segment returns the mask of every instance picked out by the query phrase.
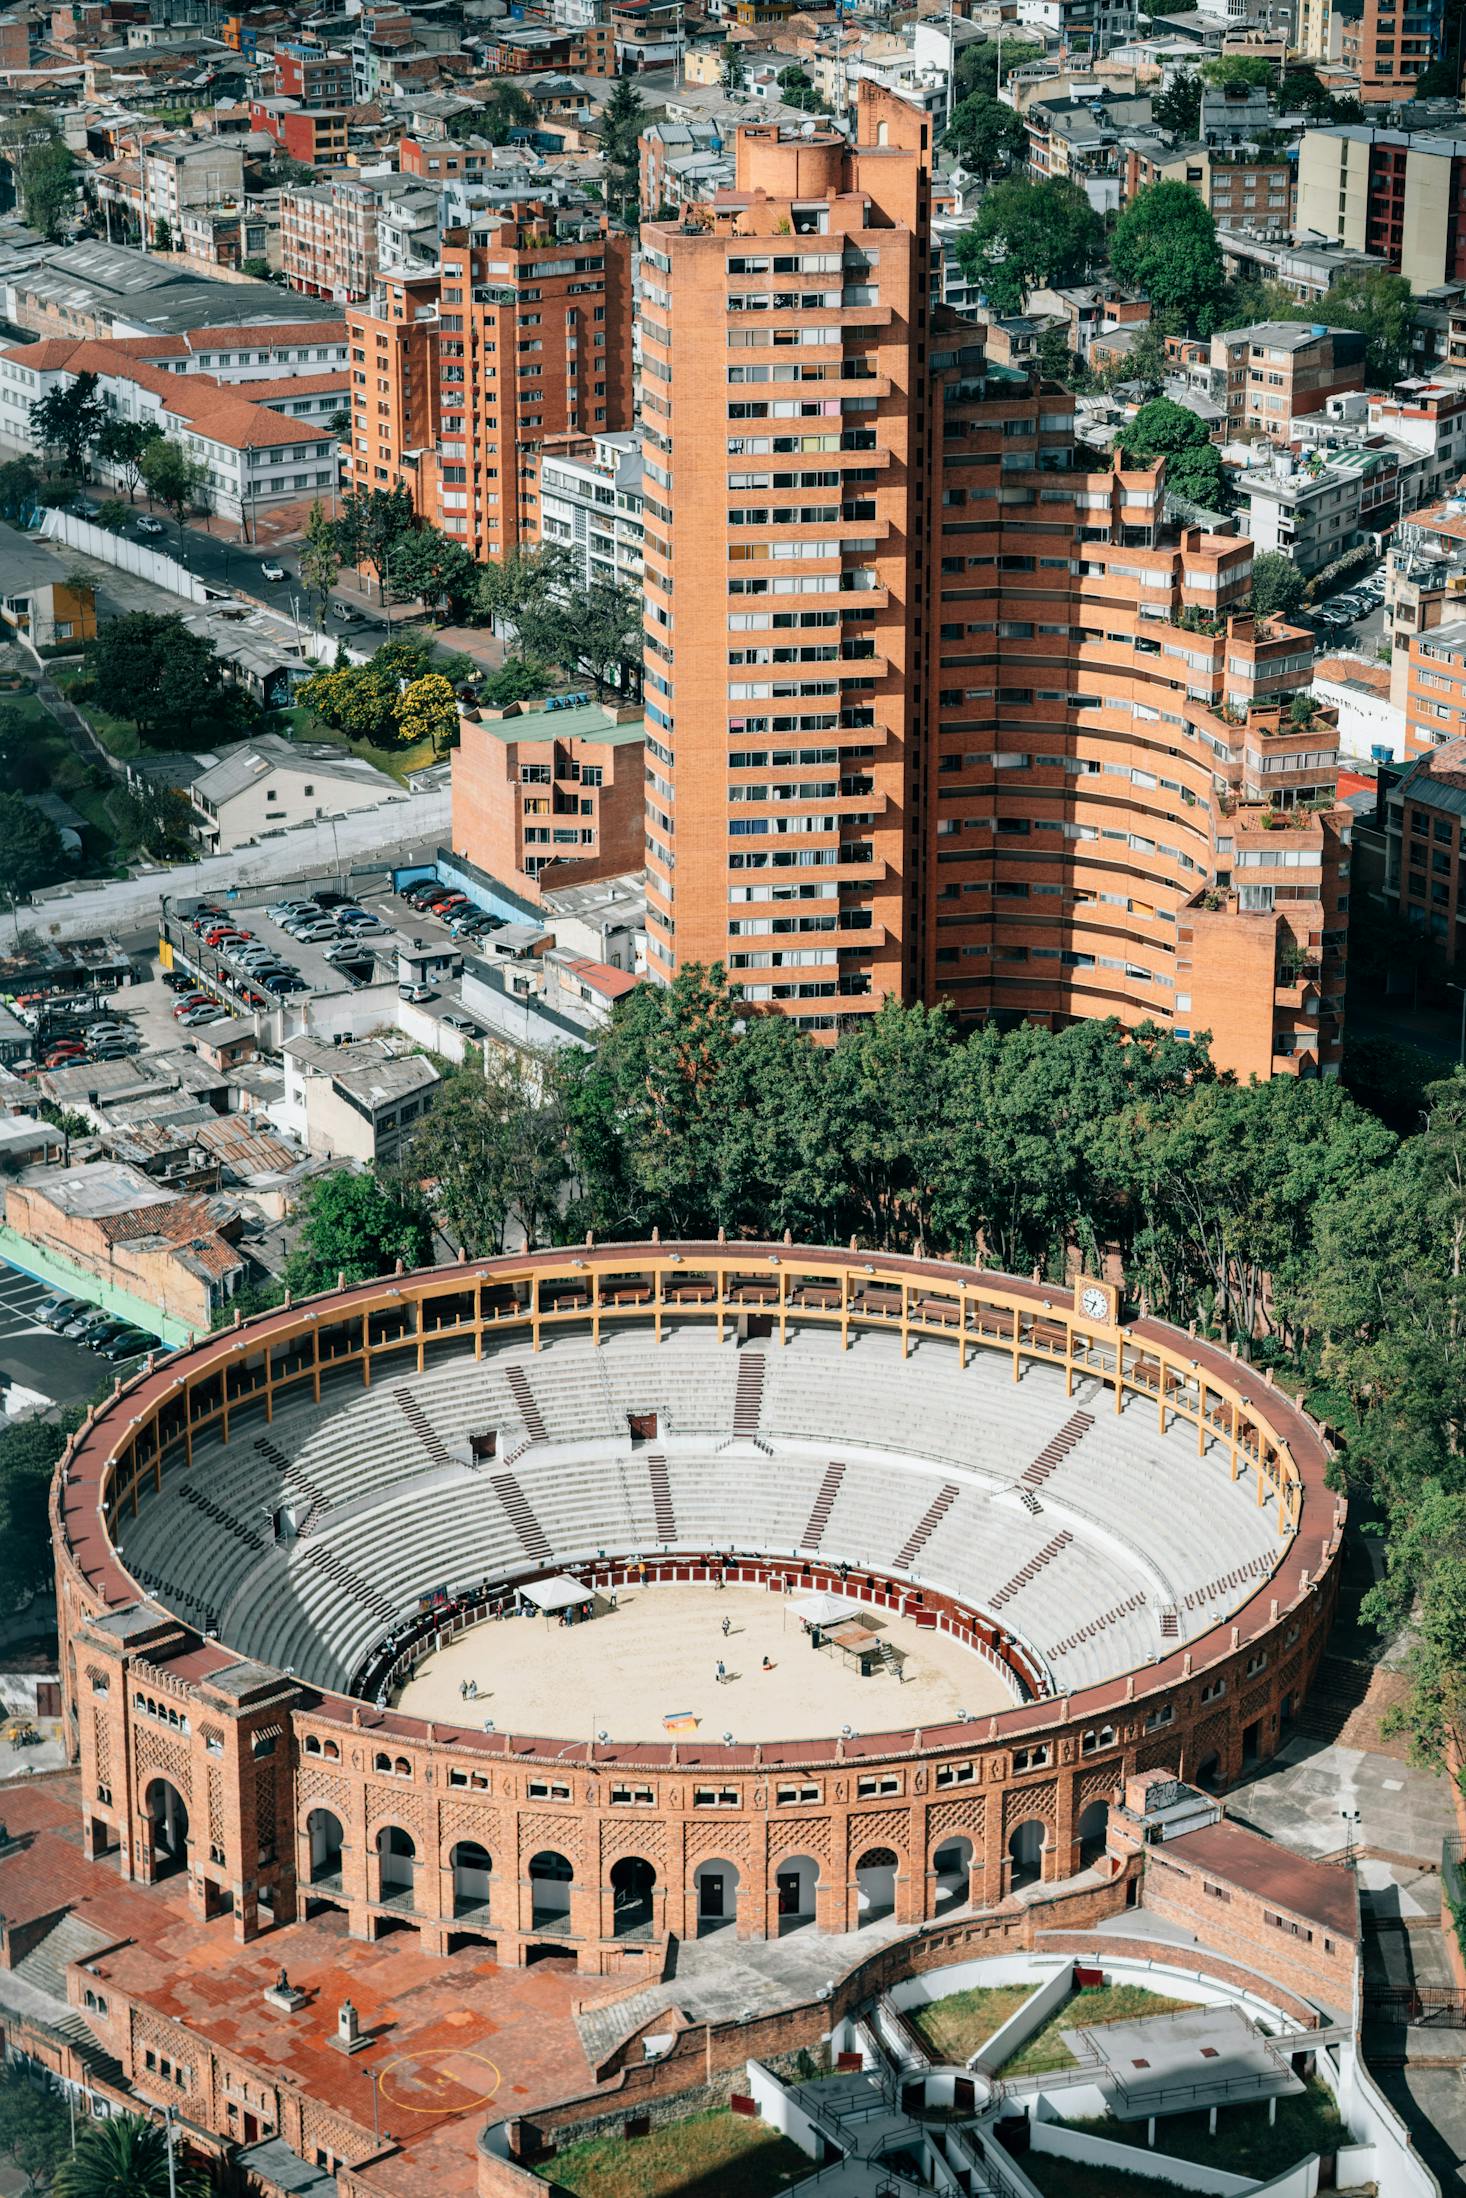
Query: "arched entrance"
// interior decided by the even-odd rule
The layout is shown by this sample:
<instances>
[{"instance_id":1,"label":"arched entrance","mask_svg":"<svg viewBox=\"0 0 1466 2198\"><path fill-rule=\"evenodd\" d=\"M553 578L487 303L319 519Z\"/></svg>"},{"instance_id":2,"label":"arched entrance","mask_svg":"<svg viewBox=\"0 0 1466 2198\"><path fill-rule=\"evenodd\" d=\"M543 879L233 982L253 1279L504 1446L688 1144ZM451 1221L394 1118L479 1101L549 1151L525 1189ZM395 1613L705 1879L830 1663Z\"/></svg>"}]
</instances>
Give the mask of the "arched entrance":
<instances>
[{"instance_id":1,"label":"arched entrance","mask_svg":"<svg viewBox=\"0 0 1466 2198\"><path fill-rule=\"evenodd\" d=\"M344 1842L344 1830L339 1818L328 1809L318 1807L311 1810L307 1818L310 1882L314 1885L340 1885Z\"/></svg>"},{"instance_id":2,"label":"arched entrance","mask_svg":"<svg viewBox=\"0 0 1466 2198\"><path fill-rule=\"evenodd\" d=\"M1030 1819L1018 1825L1008 1840L1008 1852L1010 1863L1010 1890L1016 1890L1035 1882L1041 1877L1046 1828L1042 1820Z\"/></svg>"},{"instance_id":3,"label":"arched entrance","mask_svg":"<svg viewBox=\"0 0 1466 2198\"><path fill-rule=\"evenodd\" d=\"M778 1931L780 1937L814 1922L816 1910L816 1890L819 1879L819 1865L812 1857L796 1856L780 1862L775 1873L778 1914Z\"/></svg>"},{"instance_id":4,"label":"arched entrance","mask_svg":"<svg viewBox=\"0 0 1466 2198\"><path fill-rule=\"evenodd\" d=\"M147 1788L145 1802L151 1825L155 1877L163 1878L188 1867L189 1818L186 1805L175 1787L165 1778L156 1778Z\"/></svg>"},{"instance_id":5,"label":"arched entrance","mask_svg":"<svg viewBox=\"0 0 1466 2198\"><path fill-rule=\"evenodd\" d=\"M618 1860L612 1867L610 1876L613 1898L613 1935L617 1937L644 1935L650 1932L653 1922L653 1892L657 1878L654 1867L642 1857L630 1856Z\"/></svg>"},{"instance_id":6,"label":"arched entrance","mask_svg":"<svg viewBox=\"0 0 1466 2198\"><path fill-rule=\"evenodd\" d=\"M1076 1828L1080 1868L1093 1867L1105 1853L1107 1833L1109 1802L1101 1799L1091 1802L1081 1813Z\"/></svg>"},{"instance_id":7,"label":"arched entrance","mask_svg":"<svg viewBox=\"0 0 1466 2198\"><path fill-rule=\"evenodd\" d=\"M574 1877L573 1865L564 1855L554 1851L546 1850L536 1854L529 1864L529 1874L531 1891L532 1929L563 1929L569 1923L570 1895Z\"/></svg>"},{"instance_id":8,"label":"arched entrance","mask_svg":"<svg viewBox=\"0 0 1466 2198\"><path fill-rule=\"evenodd\" d=\"M900 1859L892 1849L874 1846L861 1855L856 1865L855 1875L857 1892L857 1928L883 1920L894 1912L896 1879Z\"/></svg>"},{"instance_id":9,"label":"arched entrance","mask_svg":"<svg viewBox=\"0 0 1466 2198\"><path fill-rule=\"evenodd\" d=\"M477 1841L460 1841L451 1849L450 1858L453 1880L453 1911L455 1918L487 1915L490 1904L492 1861L489 1852Z\"/></svg>"},{"instance_id":10,"label":"arched entrance","mask_svg":"<svg viewBox=\"0 0 1466 2198\"><path fill-rule=\"evenodd\" d=\"M697 1866L694 1872L694 1886L697 1898L697 1936L708 1935L734 1922L740 1873L736 1866L724 1860L710 1860Z\"/></svg>"},{"instance_id":11,"label":"arched entrance","mask_svg":"<svg viewBox=\"0 0 1466 2198\"><path fill-rule=\"evenodd\" d=\"M1220 1758L1215 1750L1205 1756L1198 1765L1194 1775L1196 1784L1200 1787L1209 1790L1214 1790L1220 1778Z\"/></svg>"},{"instance_id":12,"label":"arched entrance","mask_svg":"<svg viewBox=\"0 0 1466 2198\"><path fill-rule=\"evenodd\" d=\"M942 1842L933 1856L933 1870L936 1882L935 1887L934 1914L939 1917L969 1899L970 1873L974 1851L972 1841L963 1834Z\"/></svg>"},{"instance_id":13,"label":"arched entrance","mask_svg":"<svg viewBox=\"0 0 1466 2198\"><path fill-rule=\"evenodd\" d=\"M415 1907L416 1847L411 1835L400 1827L389 1825L379 1829L376 1842L379 1877L379 1899L381 1903L408 1909Z\"/></svg>"}]
</instances>

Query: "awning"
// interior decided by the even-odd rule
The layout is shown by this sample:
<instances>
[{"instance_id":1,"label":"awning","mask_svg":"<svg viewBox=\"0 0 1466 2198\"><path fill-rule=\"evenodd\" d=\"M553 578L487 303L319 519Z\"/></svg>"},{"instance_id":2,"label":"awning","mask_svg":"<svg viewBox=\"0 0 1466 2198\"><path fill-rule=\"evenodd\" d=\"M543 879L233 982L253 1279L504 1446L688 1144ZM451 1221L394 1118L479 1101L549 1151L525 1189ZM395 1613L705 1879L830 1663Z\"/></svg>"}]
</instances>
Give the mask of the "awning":
<instances>
[{"instance_id":1,"label":"awning","mask_svg":"<svg viewBox=\"0 0 1466 2198\"><path fill-rule=\"evenodd\" d=\"M790 1606L798 1617L808 1625L826 1629L843 1619L861 1615L863 1606L849 1599L832 1592L816 1592L792 1598Z\"/></svg>"},{"instance_id":2,"label":"awning","mask_svg":"<svg viewBox=\"0 0 1466 2198\"><path fill-rule=\"evenodd\" d=\"M584 1604L594 1599L594 1590L571 1576L558 1575L521 1587L519 1591L522 1600L542 1612L551 1612Z\"/></svg>"}]
</instances>

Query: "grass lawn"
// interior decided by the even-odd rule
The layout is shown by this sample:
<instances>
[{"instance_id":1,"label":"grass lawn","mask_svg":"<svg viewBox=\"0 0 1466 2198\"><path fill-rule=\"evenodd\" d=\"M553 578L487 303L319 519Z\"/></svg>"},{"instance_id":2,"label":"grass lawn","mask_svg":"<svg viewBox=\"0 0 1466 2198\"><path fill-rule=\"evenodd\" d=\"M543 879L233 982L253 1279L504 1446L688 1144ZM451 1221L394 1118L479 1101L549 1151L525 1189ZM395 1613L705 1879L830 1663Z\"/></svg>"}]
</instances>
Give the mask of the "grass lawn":
<instances>
[{"instance_id":1,"label":"grass lawn","mask_svg":"<svg viewBox=\"0 0 1466 2198\"><path fill-rule=\"evenodd\" d=\"M35 748L46 767L48 788L68 801L87 824L83 870L86 875L120 875L124 850L119 848L119 831L108 807L114 784L102 765L83 761L62 729L32 692L0 697L0 707L18 717L27 728Z\"/></svg>"},{"instance_id":2,"label":"grass lawn","mask_svg":"<svg viewBox=\"0 0 1466 2198\"><path fill-rule=\"evenodd\" d=\"M1176 2198L1179 2185L1142 2175L1134 2175L1087 2163L1070 2161L1032 2151L1022 2158L1023 2171L1045 2198Z\"/></svg>"},{"instance_id":3,"label":"grass lawn","mask_svg":"<svg viewBox=\"0 0 1466 2198\"><path fill-rule=\"evenodd\" d=\"M1310 2153L1330 2154L1347 2139L1332 2096L1317 2077L1308 2079L1303 2093L1278 2099L1275 2125L1269 2128L1267 2103L1220 2108L1216 2136L1209 2136L1206 2112L1167 2118L1157 2124L1157 2146L1181 2158L1260 2180L1279 2174ZM1135 2125L1124 2125L1107 2116L1074 2123L1073 2127L1119 2142L1132 2142Z\"/></svg>"},{"instance_id":4,"label":"grass lawn","mask_svg":"<svg viewBox=\"0 0 1466 2198\"><path fill-rule=\"evenodd\" d=\"M906 2010L906 2018L934 2061L962 2065L1033 1995L1034 1983L961 1990L925 2005Z\"/></svg>"},{"instance_id":5,"label":"grass lawn","mask_svg":"<svg viewBox=\"0 0 1466 2198\"><path fill-rule=\"evenodd\" d=\"M1040 2027L1017 2054L1003 2064L1003 2075L1038 2074L1074 2066L1074 2058L1058 2034L1067 2028L1141 2019L1181 2011L1193 2003L1170 1998L1133 1985L1105 1986L1072 1995Z\"/></svg>"},{"instance_id":6,"label":"grass lawn","mask_svg":"<svg viewBox=\"0 0 1466 2198\"><path fill-rule=\"evenodd\" d=\"M657 2128L645 2138L628 2142L620 2134L568 2145L541 2169L545 2178L587 2198L768 2198L815 2171L813 2162L798 2148L758 2119L715 2110Z\"/></svg>"}]
</instances>

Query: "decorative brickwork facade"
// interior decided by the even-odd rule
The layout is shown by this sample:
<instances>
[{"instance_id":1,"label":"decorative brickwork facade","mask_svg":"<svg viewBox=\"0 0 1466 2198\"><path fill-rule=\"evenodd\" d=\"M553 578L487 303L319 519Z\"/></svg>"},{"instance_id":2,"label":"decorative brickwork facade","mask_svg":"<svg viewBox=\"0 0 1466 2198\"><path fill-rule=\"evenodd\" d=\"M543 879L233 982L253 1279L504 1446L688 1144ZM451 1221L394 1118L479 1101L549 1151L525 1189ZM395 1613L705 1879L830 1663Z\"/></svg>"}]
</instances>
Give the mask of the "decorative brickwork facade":
<instances>
[{"instance_id":1,"label":"decorative brickwork facade","mask_svg":"<svg viewBox=\"0 0 1466 2198\"><path fill-rule=\"evenodd\" d=\"M52 1491L67 1731L83 1777L85 1849L143 1883L184 1870L196 1915L230 1915L238 1938L317 1906L343 1911L362 1940L410 1927L430 1952L486 1943L512 1964L551 1944L587 1971L653 1975L664 1936L698 1933L704 1866L721 1863L739 1936L776 1935L794 1900L826 1932L854 1929L862 1913L861 1869L889 1871L895 1920L914 1925L964 1895L985 1906L1005 1897L1026 1854L1045 1881L1067 1880L1103 1841L1104 1808L1131 1772L1156 1763L1203 1781L1272 1752L1317 1663L1331 1616L1343 1507L1324 1485L1327 1447L1315 1422L1228 1354L1151 1320L1115 1323L1106 1291L1070 1292L946 1264L788 1246L639 1245L537 1254L421 1273L283 1307L144 1373L75 1436ZM143 1597L122 1556L140 1501L186 1488L200 1442L268 1450L267 1429L289 1399L320 1402L323 1382L365 1387L513 1336L526 1355L572 1331L591 1344L633 1322L651 1341L672 1321L778 1342L805 1322L846 1343L869 1328L911 1344L941 1337L961 1367L1035 1363L1120 1405L1129 1399L1245 1466L1276 1530L1277 1557L1232 1579L1226 1619L1129 1675L1056 1696L995 1619L930 1592L916 1604L1011 1673L1017 1705L980 1722L768 1746L662 1742L578 1746L424 1723L254 1662ZM676 1576L843 1584L815 1560L663 1552L658 1564ZM911 1610L911 1584L876 1572L851 1583L870 1602ZM628 1865L645 1885L646 1923L631 1937L617 1927ZM612 1551L587 1569L605 1587L630 1576L633 1553ZM563 1858L563 1906L546 1906L544 1855Z\"/></svg>"}]
</instances>

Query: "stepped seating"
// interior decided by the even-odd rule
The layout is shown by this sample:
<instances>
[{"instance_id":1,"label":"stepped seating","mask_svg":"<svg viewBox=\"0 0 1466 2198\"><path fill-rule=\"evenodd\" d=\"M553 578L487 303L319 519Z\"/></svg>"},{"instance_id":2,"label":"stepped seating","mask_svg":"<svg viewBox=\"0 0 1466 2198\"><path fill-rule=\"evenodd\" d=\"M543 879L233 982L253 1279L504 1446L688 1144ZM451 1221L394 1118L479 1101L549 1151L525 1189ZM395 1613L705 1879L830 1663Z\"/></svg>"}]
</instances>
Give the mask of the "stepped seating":
<instances>
[{"instance_id":1,"label":"stepped seating","mask_svg":"<svg viewBox=\"0 0 1466 2198\"><path fill-rule=\"evenodd\" d=\"M1232 1486L1220 1438L1198 1458L1194 1431L1179 1424L1160 1432L1153 1402L1137 1398L1118 1416L1103 1391L1065 1396L1062 1374L1038 1365L1015 1385L1007 1358L980 1353L962 1370L950 1345L920 1341L903 1367L897 1336L863 1334L843 1356L836 1335L799 1328L750 1352L696 1324L669 1322L661 1345L642 1328L557 1336L533 1354L519 1336L477 1360L467 1354L363 1385L342 1368L318 1406L304 1384L281 1397L273 1423L254 1407L235 1412L229 1442L200 1431L191 1469L171 1468L163 1492L117 1525L125 1560L151 1593L241 1651L326 1686L343 1687L382 1632L427 1593L664 1546L821 1557L939 1587L1000 1616L1070 1689L1109 1676L1217 1623L1251 1591L1279 1554L1272 1508L1257 1508L1251 1468ZM496 1455L468 1463L468 1439L497 1431ZM281 1505L291 1510L299 1538L273 1539ZM651 1447L634 1447L630 1428L655 1414Z\"/></svg>"}]
</instances>

